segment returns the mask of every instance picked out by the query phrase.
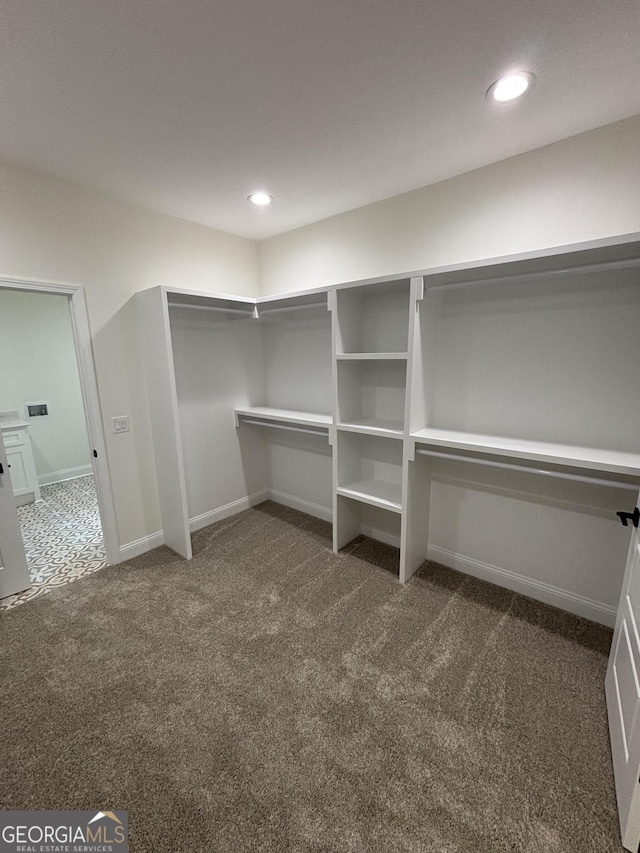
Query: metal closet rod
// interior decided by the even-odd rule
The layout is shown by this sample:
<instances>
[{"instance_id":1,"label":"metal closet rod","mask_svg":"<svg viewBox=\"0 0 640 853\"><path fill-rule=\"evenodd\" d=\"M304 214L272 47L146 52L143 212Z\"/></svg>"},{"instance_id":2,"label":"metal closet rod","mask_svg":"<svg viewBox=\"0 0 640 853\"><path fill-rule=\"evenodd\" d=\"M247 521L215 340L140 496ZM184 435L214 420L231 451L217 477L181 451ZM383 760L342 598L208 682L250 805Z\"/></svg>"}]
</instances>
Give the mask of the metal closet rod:
<instances>
[{"instance_id":1,"label":"metal closet rod","mask_svg":"<svg viewBox=\"0 0 640 853\"><path fill-rule=\"evenodd\" d=\"M445 284L440 284L429 286L425 281L425 289L429 291L451 290L484 285L499 284L512 281L520 281L545 277L559 277L578 272L597 272L632 268L640 265L640 258L634 258L588 265L579 265L566 267L554 270L509 274L488 278L479 278Z\"/></svg>"},{"instance_id":2,"label":"metal closet rod","mask_svg":"<svg viewBox=\"0 0 640 853\"><path fill-rule=\"evenodd\" d=\"M255 425L277 429L297 432L320 436L328 437L328 430L317 430L299 426L282 424L270 421L262 420L240 416L239 419L241 423Z\"/></svg>"},{"instance_id":3,"label":"metal closet rod","mask_svg":"<svg viewBox=\"0 0 640 853\"><path fill-rule=\"evenodd\" d=\"M217 312L228 314L237 314L258 319L261 315L287 312L300 311L313 308L327 308L326 302L310 303L277 308L265 309L258 305L252 305L245 309L226 308L219 306L215 306L191 304L185 304L174 302L168 302L169 307L183 308L202 311Z\"/></svg>"},{"instance_id":4,"label":"metal closet rod","mask_svg":"<svg viewBox=\"0 0 640 853\"><path fill-rule=\"evenodd\" d=\"M455 461L460 461L521 472L536 474L603 486L638 491L639 484L595 478L550 470L536 468L475 458L466 456L420 449L416 449L417 454L428 456L442 458Z\"/></svg>"},{"instance_id":5,"label":"metal closet rod","mask_svg":"<svg viewBox=\"0 0 640 853\"><path fill-rule=\"evenodd\" d=\"M254 306L252 305L245 309L226 308L219 306L214 306L176 303L174 302L169 302L168 307L184 308L194 310L214 312L219 312L229 314L239 314L251 318Z\"/></svg>"},{"instance_id":6,"label":"metal closet rod","mask_svg":"<svg viewBox=\"0 0 640 853\"><path fill-rule=\"evenodd\" d=\"M296 305L274 308L263 308L261 304L257 304L256 307L258 315L276 313L280 313L305 310L315 308L320 308L327 309L327 302L317 302L315 303L308 303L300 305Z\"/></svg>"}]
</instances>

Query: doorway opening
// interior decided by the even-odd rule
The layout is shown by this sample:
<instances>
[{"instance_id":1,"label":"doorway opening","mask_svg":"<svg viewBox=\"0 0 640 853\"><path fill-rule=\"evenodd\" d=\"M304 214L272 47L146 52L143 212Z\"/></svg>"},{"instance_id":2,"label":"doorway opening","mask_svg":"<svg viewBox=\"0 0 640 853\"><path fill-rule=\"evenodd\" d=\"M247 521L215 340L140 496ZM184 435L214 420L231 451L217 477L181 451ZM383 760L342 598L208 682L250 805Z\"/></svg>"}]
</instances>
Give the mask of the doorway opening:
<instances>
[{"instance_id":1,"label":"doorway opening","mask_svg":"<svg viewBox=\"0 0 640 853\"><path fill-rule=\"evenodd\" d=\"M9 477L8 489L12 494L28 571L17 589L5 586L1 591L0 608L4 611L94 572L118 560L114 518L100 422L83 291L78 288L37 283L0 281L0 314L4 322L0 338L0 428Z\"/></svg>"}]
</instances>

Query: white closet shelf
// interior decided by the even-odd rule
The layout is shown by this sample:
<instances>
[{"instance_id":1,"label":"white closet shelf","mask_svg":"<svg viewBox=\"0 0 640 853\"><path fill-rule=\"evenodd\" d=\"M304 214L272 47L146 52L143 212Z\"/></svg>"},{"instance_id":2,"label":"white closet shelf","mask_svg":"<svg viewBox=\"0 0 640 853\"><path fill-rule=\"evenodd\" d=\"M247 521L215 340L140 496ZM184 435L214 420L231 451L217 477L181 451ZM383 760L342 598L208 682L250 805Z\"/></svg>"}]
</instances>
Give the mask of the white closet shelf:
<instances>
[{"instance_id":1,"label":"white closet shelf","mask_svg":"<svg viewBox=\"0 0 640 853\"><path fill-rule=\"evenodd\" d=\"M533 461L633 476L640 476L640 454L603 449L552 443L430 428L411 433L411 437L418 444L477 452Z\"/></svg>"},{"instance_id":2,"label":"white closet shelf","mask_svg":"<svg viewBox=\"0 0 640 853\"><path fill-rule=\"evenodd\" d=\"M357 352L353 353L336 353L336 360L352 360L357 361L368 360L373 361L378 360L407 360L408 356L407 352Z\"/></svg>"},{"instance_id":3,"label":"white closet shelf","mask_svg":"<svg viewBox=\"0 0 640 853\"><path fill-rule=\"evenodd\" d=\"M337 494L371 505L398 513L401 513L401 495L402 489L401 485L377 479L364 479L337 487Z\"/></svg>"},{"instance_id":4,"label":"white closet shelf","mask_svg":"<svg viewBox=\"0 0 640 853\"><path fill-rule=\"evenodd\" d=\"M235 414L238 419L243 417L277 423L294 425L315 427L321 429L328 429L333 423L333 419L331 415L318 414L289 410L267 407L248 407L234 409Z\"/></svg>"},{"instance_id":5,"label":"white closet shelf","mask_svg":"<svg viewBox=\"0 0 640 853\"><path fill-rule=\"evenodd\" d=\"M364 419L351 420L337 424L337 428L341 430L346 431L391 438L403 438L404 434L404 428L402 420L392 420L380 418L362 418Z\"/></svg>"}]
</instances>

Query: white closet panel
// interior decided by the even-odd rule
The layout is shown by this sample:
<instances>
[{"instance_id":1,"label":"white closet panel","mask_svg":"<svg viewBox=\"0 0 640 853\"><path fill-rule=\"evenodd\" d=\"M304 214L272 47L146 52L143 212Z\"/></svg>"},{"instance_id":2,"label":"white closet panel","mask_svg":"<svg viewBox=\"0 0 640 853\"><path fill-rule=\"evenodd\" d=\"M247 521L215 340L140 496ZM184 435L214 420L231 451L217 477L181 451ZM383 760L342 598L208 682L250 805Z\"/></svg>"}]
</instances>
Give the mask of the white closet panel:
<instances>
[{"instance_id":1,"label":"white closet panel","mask_svg":"<svg viewBox=\"0 0 640 853\"><path fill-rule=\"evenodd\" d=\"M189 519L196 519L241 500L265 492L267 485L267 463L261 438L248 431L244 442L239 442L233 413L236 407L252 405L264 397L264 375L262 369L261 330L256 320L242 318L234 319L216 312L194 311L174 306L170 311L178 404L182 441Z\"/></svg>"},{"instance_id":2,"label":"white closet panel","mask_svg":"<svg viewBox=\"0 0 640 853\"><path fill-rule=\"evenodd\" d=\"M165 543L183 557L190 559L192 555L188 524L187 500L174 367L172 342L166 291L161 287L137 293L138 320L143 346L148 387L148 401L152 425L153 443L161 513Z\"/></svg>"}]
</instances>

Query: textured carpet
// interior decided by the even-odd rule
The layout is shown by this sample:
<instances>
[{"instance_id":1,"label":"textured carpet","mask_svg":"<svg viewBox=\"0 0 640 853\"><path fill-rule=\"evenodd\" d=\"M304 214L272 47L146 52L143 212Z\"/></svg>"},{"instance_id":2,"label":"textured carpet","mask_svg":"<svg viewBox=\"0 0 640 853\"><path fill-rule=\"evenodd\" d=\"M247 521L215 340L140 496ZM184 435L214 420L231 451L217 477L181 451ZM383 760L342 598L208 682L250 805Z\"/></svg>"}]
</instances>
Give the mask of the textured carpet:
<instances>
[{"instance_id":1,"label":"textured carpet","mask_svg":"<svg viewBox=\"0 0 640 853\"><path fill-rule=\"evenodd\" d=\"M620 851L602 688L611 631L429 562L405 588L395 578L397 551L361 537L338 556L330 553L330 525L268 502L194 535L194 560L188 565L163 548L122 565L107 569L0 615L2 754L0 804L3 808L128 809L132 851L239 853L243 851L312 851L316 853L480 852L577 853Z\"/></svg>"}]
</instances>

